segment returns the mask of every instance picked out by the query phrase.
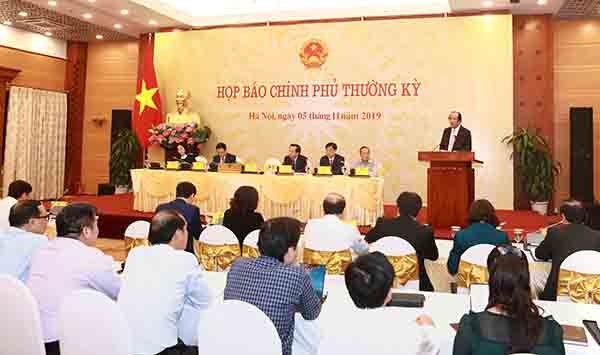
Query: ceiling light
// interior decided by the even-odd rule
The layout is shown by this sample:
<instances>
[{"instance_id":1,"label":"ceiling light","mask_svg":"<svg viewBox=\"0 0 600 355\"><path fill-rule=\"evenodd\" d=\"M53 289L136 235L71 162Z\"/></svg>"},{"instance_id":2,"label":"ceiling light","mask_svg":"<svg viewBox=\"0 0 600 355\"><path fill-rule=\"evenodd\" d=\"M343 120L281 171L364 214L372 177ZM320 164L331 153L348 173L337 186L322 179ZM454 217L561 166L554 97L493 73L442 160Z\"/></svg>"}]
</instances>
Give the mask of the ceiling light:
<instances>
[{"instance_id":1,"label":"ceiling light","mask_svg":"<svg viewBox=\"0 0 600 355\"><path fill-rule=\"evenodd\" d=\"M12 22L7 20L2 23L7 26L13 25L12 24Z\"/></svg>"},{"instance_id":2,"label":"ceiling light","mask_svg":"<svg viewBox=\"0 0 600 355\"><path fill-rule=\"evenodd\" d=\"M99 34L95 36L96 39L101 40L103 39L103 35Z\"/></svg>"},{"instance_id":3,"label":"ceiling light","mask_svg":"<svg viewBox=\"0 0 600 355\"><path fill-rule=\"evenodd\" d=\"M125 9L122 9L120 12L121 15L125 15L124 16L129 14L129 10Z\"/></svg>"},{"instance_id":4,"label":"ceiling light","mask_svg":"<svg viewBox=\"0 0 600 355\"><path fill-rule=\"evenodd\" d=\"M90 13L85 13L81 16L86 19L90 19L92 18L92 14Z\"/></svg>"},{"instance_id":5,"label":"ceiling light","mask_svg":"<svg viewBox=\"0 0 600 355\"><path fill-rule=\"evenodd\" d=\"M159 24L155 21L156 20L151 19L150 19L148 23L150 24L148 25L155 26Z\"/></svg>"},{"instance_id":6,"label":"ceiling light","mask_svg":"<svg viewBox=\"0 0 600 355\"><path fill-rule=\"evenodd\" d=\"M91 3L95 3L97 1L95 0L87 0Z\"/></svg>"},{"instance_id":7,"label":"ceiling light","mask_svg":"<svg viewBox=\"0 0 600 355\"><path fill-rule=\"evenodd\" d=\"M537 5L541 5L539 6L545 5L547 4L547 0L537 0Z\"/></svg>"},{"instance_id":8,"label":"ceiling light","mask_svg":"<svg viewBox=\"0 0 600 355\"><path fill-rule=\"evenodd\" d=\"M28 15L28 13L24 11L21 11L17 14L22 17L27 17Z\"/></svg>"},{"instance_id":9,"label":"ceiling light","mask_svg":"<svg viewBox=\"0 0 600 355\"><path fill-rule=\"evenodd\" d=\"M52 33L50 32L45 32L44 34L47 36L52 36Z\"/></svg>"},{"instance_id":10,"label":"ceiling light","mask_svg":"<svg viewBox=\"0 0 600 355\"><path fill-rule=\"evenodd\" d=\"M483 7L492 7L494 4L494 2L492 1L487 0L489 1L483 1L482 4Z\"/></svg>"},{"instance_id":11,"label":"ceiling light","mask_svg":"<svg viewBox=\"0 0 600 355\"><path fill-rule=\"evenodd\" d=\"M57 2L52 0L50 0L49 2L48 0L48 5L53 7L57 6Z\"/></svg>"},{"instance_id":12,"label":"ceiling light","mask_svg":"<svg viewBox=\"0 0 600 355\"><path fill-rule=\"evenodd\" d=\"M121 29L122 27L122 25L118 23L116 25L115 23L113 27L117 29Z\"/></svg>"}]
</instances>

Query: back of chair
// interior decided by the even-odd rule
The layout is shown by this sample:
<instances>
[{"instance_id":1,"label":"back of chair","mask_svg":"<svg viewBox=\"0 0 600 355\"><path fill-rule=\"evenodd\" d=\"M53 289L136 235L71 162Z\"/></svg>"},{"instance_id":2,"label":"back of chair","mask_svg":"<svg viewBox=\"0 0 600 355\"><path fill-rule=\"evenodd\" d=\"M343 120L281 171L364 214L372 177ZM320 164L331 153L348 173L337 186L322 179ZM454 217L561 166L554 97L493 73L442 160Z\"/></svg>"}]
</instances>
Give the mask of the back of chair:
<instances>
[{"instance_id":1,"label":"back of chair","mask_svg":"<svg viewBox=\"0 0 600 355\"><path fill-rule=\"evenodd\" d=\"M196 156L195 160L198 162L201 162L205 164L205 165L208 164L208 161L206 157L202 156L198 155L200 156Z\"/></svg>"},{"instance_id":2,"label":"back of chair","mask_svg":"<svg viewBox=\"0 0 600 355\"><path fill-rule=\"evenodd\" d=\"M13 354L44 355L45 353L38 306L30 291L21 281L8 275L0 275L0 354Z\"/></svg>"},{"instance_id":3,"label":"back of chair","mask_svg":"<svg viewBox=\"0 0 600 355\"><path fill-rule=\"evenodd\" d=\"M393 266L395 273L395 277L394 288L413 290L419 290L419 269L418 258L415 250L410 243L400 237L389 236L380 239L370 246L370 252L378 251L384 254Z\"/></svg>"},{"instance_id":4,"label":"back of chair","mask_svg":"<svg viewBox=\"0 0 600 355\"><path fill-rule=\"evenodd\" d=\"M596 251L587 250L573 253L564 260L560 267L557 291L557 300L567 302L600 304L600 262L600 252Z\"/></svg>"},{"instance_id":5,"label":"back of chair","mask_svg":"<svg viewBox=\"0 0 600 355\"><path fill-rule=\"evenodd\" d=\"M236 300L227 300L220 304L216 304L204 313L200 321L198 329L198 353L204 355L281 355L282 347L280 338L273 323L261 310L250 304Z\"/></svg>"},{"instance_id":6,"label":"back of chair","mask_svg":"<svg viewBox=\"0 0 600 355\"><path fill-rule=\"evenodd\" d=\"M63 299L59 312L59 338L61 355L131 355L131 334L125 318L117 304L102 293L91 290L80 290L72 293Z\"/></svg>"},{"instance_id":7,"label":"back of chair","mask_svg":"<svg viewBox=\"0 0 600 355\"><path fill-rule=\"evenodd\" d=\"M150 222L142 220L138 220L131 223L126 229L124 234L125 248L128 255L130 250L138 246L142 245L144 246L149 245L148 238L149 233L150 229Z\"/></svg>"},{"instance_id":8,"label":"back of chair","mask_svg":"<svg viewBox=\"0 0 600 355\"><path fill-rule=\"evenodd\" d=\"M257 258L260 254L257 243L258 243L258 239L260 230L258 229L251 232L244 238L242 252L242 256L247 257L253 258Z\"/></svg>"},{"instance_id":9,"label":"back of chair","mask_svg":"<svg viewBox=\"0 0 600 355\"><path fill-rule=\"evenodd\" d=\"M241 255L239 242L234 233L226 227L221 225L212 225L204 229L200 235L196 251L198 259L205 269L209 271L222 271L227 269L235 259Z\"/></svg>"},{"instance_id":10,"label":"back of chair","mask_svg":"<svg viewBox=\"0 0 600 355\"><path fill-rule=\"evenodd\" d=\"M462 254L457 275L458 293L465 294L469 294L469 289L472 284L487 284L489 277L487 266L487 258L495 246L488 244L479 244L469 248Z\"/></svg>"}]
</instances>

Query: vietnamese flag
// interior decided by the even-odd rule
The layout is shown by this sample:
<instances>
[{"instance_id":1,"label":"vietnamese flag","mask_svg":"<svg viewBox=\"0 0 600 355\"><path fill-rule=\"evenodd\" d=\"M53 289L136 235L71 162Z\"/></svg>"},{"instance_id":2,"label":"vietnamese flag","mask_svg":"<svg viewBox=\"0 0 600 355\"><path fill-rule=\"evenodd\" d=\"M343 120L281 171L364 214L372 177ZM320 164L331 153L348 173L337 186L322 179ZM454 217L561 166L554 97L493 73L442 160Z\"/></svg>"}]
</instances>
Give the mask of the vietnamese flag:
<instances>
[{"instance_id":1,"label":"vietnamese flag","mask_svg":"<svg viewBox=\"0 0 600 355\"><path fill-rule=\"evenodd\" d=\"M154 41L154 35L151 33L140 41L141 51L143 52L140 58L141 62L139 66L138 73L137 89L135 99L133 111L133 119L132 126L141 146L146 149L149 144L149 139L151 135L149 131L152 127L157 125L163 122L162 113L161 99L157 83L153 57Z\"/></svg>"}]
</instances>

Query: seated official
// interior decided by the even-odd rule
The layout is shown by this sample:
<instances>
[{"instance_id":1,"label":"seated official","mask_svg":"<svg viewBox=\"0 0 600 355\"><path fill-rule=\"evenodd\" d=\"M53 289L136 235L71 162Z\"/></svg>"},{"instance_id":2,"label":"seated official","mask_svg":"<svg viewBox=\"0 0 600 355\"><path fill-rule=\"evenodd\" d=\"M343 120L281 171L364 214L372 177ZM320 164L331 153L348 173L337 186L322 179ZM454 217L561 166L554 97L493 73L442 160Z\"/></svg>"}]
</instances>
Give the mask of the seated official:
<instances>
[{"instance_id":1,"label":"seated official","mask_svg":"<svg viewBox=\"0 0 600 355\"><path fill-rule=\"evenodd\" d=\"M176 199L167 203L161 204L156 208L155 213L165 210L173 210L178 212L186 219L189 238L187 240L187 245L185 250L195 255L193 240L198 239L203 229L201 224L199 208L193 204L197 191L195 185L189 182L180 182L176 187Z\"/></svg>"},{"instance_id":2,"label":"seated official","mask_svg":"<svg viewBox=\"0 0 600 355\"><path fill-rule=\"evenodd\" d=\"M9 184L8 191L8 195L4 198L0 200L0 231L6 229L10 226L9 221L9 215L11 207L15 205L19 201L24 200L28 200L32 191L32 186L28 182L21 180L15 180Z\"/></svg>"},{"instance_id":3,"label":"seated official","mask_svg":"<svg viewBox=\"0 0 600 355\"><path fill-rule=\"evenodd\" d=\"M489 301L485 311L477 313L471 312L462 317L454 342L453 355L499 355L519 353L529 353L549 355L565 355L562 326L550 317L542 317L542 311L534 303L531 296L529 268L527 259L524 253L511 245L502 245L493 250L488 257L489 283Z\"/></svg>"},{"instance_id":4,"label":"seated official","mask_svg":"<svg viewBox=\"0 0 600 355\"><path fill-rule=\"evenodd\" d=\"M297 144L291 144L289 147L288 155L285 156L283 160L283 165L290 165L293 171L299 173L306 173L308 168L308 160L306 156L300 154L301 152L301 146Z\"/></svg>"},{"instance_id":5,"label":"seated official","mask_svg":"<svg viewBox=\"0 0 600 355\"><path fill-rule=\"evenodd\" d=\"M293 218L281 217L266 221L260 231L258 243L258 247L261 255L257 259L239 258L233 263L228 274L224 294L224 299L240 300L254 305L267 315L274 324L282 343L282 355L291 355L295 323L295 313L299 312L305 320L314 320L319 316L321 309L321 301L312 286L309 276L302 267L296 265L297 245L300 237L301 223Z\"/></svg>"},{"instance_id":6,"label":"seated official","mask_svg":"<svg viewBox=\"0 0 600 355\"><path fill-rule=\"evenodd\" d=\"M245 237L251 232L261 228L264 222L263 216L255 211L258 205L258 192L254 187L248 186L242 186L235 191L233 199L230 202L230 208L225 212L222 224L233 232L239 241L240 247L241 249Z\"/></svg>"},{"instance_id":7,"label":"seated official","mask_svg":"<svg viewBox=\"0 0 600 355\"><path fill-rule=\"evenodd\" d=\"M195 155L190 152L189 153L183 145L178 145L177 148L177 152L176 159L180 161L181 162L185 162L191 164L195 163Z\"/></svg>"},{"instance_id":8,"label":"seated official","mask_svg":"<svg viewBox=\"0 0 600 355\"><path fill-rule=\"evenodd\" d=\"M320 166L330 166L333 175L344 175L345 160L343 156L336 153L338 148L336 143L331 142L326 144L325 148L326 150L326 154L320 158Z\"/></svg>"},{"instance_id":9,"label":"seated official","mask_svg":"<svg viewBox=\"0 0 600 355\"><path fill-rule=\"evenodd\" d=\"M442 138L439 146L440 150L447 151L472 151L471 134L469 130L462 126L462 114L457 111L453 111L449 114L448 119L450 126L444 130Z\"/></svg>"},{"instance_id":10,"label":"seated official","mask_svg":"<svg viewBox=\"0 0 600 355\"><path fill-rule=\"evenodd\" d=\"M31 259L33 254L48 243L48 239L43 235L46 230L49 215L42 204L36 200L27 200L17 202L10 210L9 219L10 227L4 231L0 232L0 273L8 274L20 280L25 283L28 279Z\"/></svg>"},{"instance_id":11,"label":"seated official","mask_svg":"<svg viewBox=\"0 0 600 355\"><path fill-rule=\"evenodd\" d=\"M571 200L562 203L560 207L560 212L565 222L561 225L549 229L547 235L540 245L535 250L536 257L543 260L552 260L552 267L544 290L539 297L544 300L556 300L557 292L558 278L561 264L568 256L578 251L585 250L589 250L600 251L600 232L594 230L585 225L586 212L582 205L579 201Z\"/></svg>"},{"instance_id":12,"label":"seated official","mask_svg":"<svg viewBox=\"0 0 600 355\"><path fill-rule=\"evenodd\" d=\"M452 275L457 274L461 256L469 248L475 245L484 244L500 245L509 243L508 235L504 232L496 229L499 223L494 207L489 201L482 199L472 203L469 214L469 226L463 230L459 231L454 237L453 245L447 263L448 272Z\"/></svg>"},{"instance_id":13,"label":"seated official","mask_svg":"<svg viewBox=\"0 0 600 355\"><path fill-rule=\"evenodd\" d=\"M99 234L96 207L85 203L76 203L64 207L56 218L57 238L51 240L34 254L31 262L30 273L27 284L39 306L41 325L47 355L60 354L58 340L58 315L62 300L73 291L88 289L99 291L115 301L120 289L121 281L114 269L113 259L94 247Z\"/></svg>"},{"instance_id":14,"label":"seated official","mask_svg":"<svg viewBox=\"0 0 600 355\"><path fill-rule=\"evenodd\" d=\"M193 329L186 329L185 332L196 332L199 312L208 308L213 298L212 293L202 275L203 271L195 257L184 251L187 245L188 235L185 218L174 210L166 210L157 213L152 220L149 235L150 246L142 246L132 249L128 256L127 261L122 277L122 286L118 299L118 303L128 322L132 333L133 355L151 355L158 354L165 355L198 354L197 347L183 344L178 339L178 333L183 332L182 326ZM180 319L196 319L190 324L179 324Z\"/></svg>"},{"instance_id":15,"label":"seated official","mask_svg":"<svg viewBox=\"0 0 600 355\"><path fill-rule=\"evenodd\" d=\"M216 150L217 154L213 156L212 162L210 163L210 167L212 170L216 170L219 164L225 164L225 163L229 164L236 163L237 157L234 155L227 152L227 147L225 143L221 142L216 145Z\"/></svg>"},{"instance_id":16,"label":"seated official","mask_svg":"<svg viewBox=\"0 0 600 355\"><path fill-rule=\"evenodd\" d=\"M312 219L307 222L304 231L305 245L319 246L318 250L325 251L337 251L351 249L357 254L363 254L368 252L368 246L359 232L357 227L351 224L344 222L342 218L346 205L344 197L336 193L330 193L324 198L323 205L324 217L316 219Z\"/></svg>"},{"instance_id":17,"label":"seated official","mask_svg":"<svg viewBox=\"0 0 600 355\"><path fill-rule=\"evenodd\" d=\"M393 266L382 253L376 252L360 256L346 268L344 276L347 290L356 308L350 309L343 313L343 319L335 318L336 324L326 324L326 319L320 319L323 336L319 354L341 354L418 355L438 354L440 347L436 329L431 318L425 314L413 319L406 319L406 309L394 307L384 307L390 302L392 295L391 289L395 278Z\"/></svg>"},{"instance_id":18,"label":"seated official","mask_svg":"<svg viewBox=\"0 0 600 355\"><path fill-rule=\"evenodd\" d=\"M418 258L419 266L419 289L422 291L435 291L426 271L425 266L424 259L428 259L434 261L438 259L438 249L435 242L433 230L431 227L420 224L416 218L422 207L422 202L421 198L418 194L411 192L402 192L396 200L399 214L395 219L379 219L374 228L367 233L365 240L368 244L373 243L382 238L390 236L395 236L405 240L415 249Z\"/></svg>"},{"instance_id":19,"label":"seated official","mask_svg":"<svg viewBox=\"0 0 600 355\"><path fill-rule=\"evenodd\" d=\"M378 165L375 161L370 158L370 150L367 146L363 146L359 149L360 159L356 160L352 162L350 168L355 171L358 168L367 168L369 172L369 176L373 177L377 176Z\"/></svg>"}]
</instances>

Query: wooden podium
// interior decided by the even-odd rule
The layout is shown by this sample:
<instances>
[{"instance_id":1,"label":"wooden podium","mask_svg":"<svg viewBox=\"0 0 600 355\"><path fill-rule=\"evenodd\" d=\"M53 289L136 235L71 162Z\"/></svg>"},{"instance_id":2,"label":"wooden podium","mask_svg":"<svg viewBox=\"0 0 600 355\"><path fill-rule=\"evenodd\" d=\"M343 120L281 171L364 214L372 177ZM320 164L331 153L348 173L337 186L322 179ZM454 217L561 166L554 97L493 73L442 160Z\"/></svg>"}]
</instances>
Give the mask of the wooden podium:
<instances>
[{"instance_id":1,"label":"wooden podium","mask_svg":"<svg viewBox=\"0 0 600 355\"><path fill-rule=\"evenodd\" d=\"M483 163L476 160L474 152L418 152L418 160L431 162L428 171L428 178L427 207L428 223L435 228L447 228L453 226L467 226L469 208L474 200L474 170L471 163Z\"/></svg>"}]
</instances>

